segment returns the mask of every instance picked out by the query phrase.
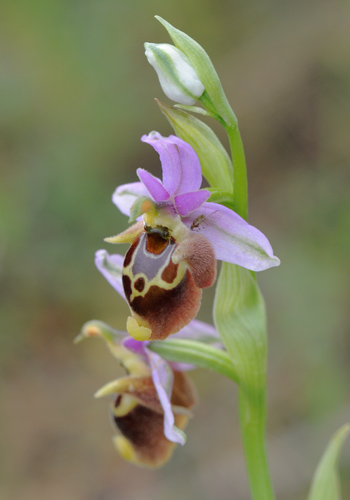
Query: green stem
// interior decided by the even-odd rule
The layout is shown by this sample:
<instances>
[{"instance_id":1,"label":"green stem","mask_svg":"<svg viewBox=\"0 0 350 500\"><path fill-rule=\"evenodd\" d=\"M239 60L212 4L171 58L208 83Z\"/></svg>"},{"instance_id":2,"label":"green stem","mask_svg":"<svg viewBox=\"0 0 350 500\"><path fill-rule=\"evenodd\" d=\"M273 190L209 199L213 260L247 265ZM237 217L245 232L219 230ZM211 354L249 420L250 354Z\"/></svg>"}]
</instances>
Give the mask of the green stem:
<instances>
[{"instance_id":1,"label":"green stem","mask_svg":"<svg viewBox=\"0 0 350 500\"><path fill-rule=\"evenodd\" d=\"M266 449L266 439L265 435L266 419L266 376L261 380L257 392L251 392L244 384L244 379L239 385L239 407L240 425L249 482L252 496L252 500L273 500L275 499L269 471ZM225 128L229 138L233 168L233 204L237 213L246 220L248 216L248 190L247 173L244 149L237 122L236 123L226 124ZM266 355L260 354L264 356L263 364L266 364Z\"/></svg>"},{"instance_id":2,"label":"green stem","mask_svg":"<svg viewBox=\"0 0 350 500\"><path fill-rule=\"evenodd\" d=\"M252 500L274 500L275 498L270 477L266 451L265 432L265 420L261 418L261 414L257 409L256 405L252 403L243 388L239 388L239 408L241 432L244 450L249 482L251 490ZM265 401L265 394L263 397L262 405Z\"/></svg>"},{"instance_id":3,"label":"green stem","mask_svg":"<svg viewBox=\"0 0 350 500\"><path fill-rule=\"evenodd\" d=\"M247 176L245 157L243 145L237 123L233 125L225 127L229 138L233 168L233 202L237 213L246 220L248 215L248 199Z\"/></svg>"}]
</instances>

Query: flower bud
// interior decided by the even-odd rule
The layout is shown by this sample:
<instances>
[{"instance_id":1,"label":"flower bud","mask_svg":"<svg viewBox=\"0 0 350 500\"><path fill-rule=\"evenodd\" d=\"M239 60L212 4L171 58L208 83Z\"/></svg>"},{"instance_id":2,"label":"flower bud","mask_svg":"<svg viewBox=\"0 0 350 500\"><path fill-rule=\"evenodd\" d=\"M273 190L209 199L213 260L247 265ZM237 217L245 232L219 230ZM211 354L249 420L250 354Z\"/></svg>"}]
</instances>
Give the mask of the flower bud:
<instances>
[{"instance_id":1,"label":"flower bud","mask_svg":"<svg viewBox=\"0 0 350 500\"><path fill-rule=\"evenodd\" d=\"M161 87L168 98L178 103L186 105L193 105L201 96L205 89L197 74L186 55L174 46L169 44L161 44L145 43L145 54L149 62L154 68L158 76Z\"/></svg>"}]
</instances>

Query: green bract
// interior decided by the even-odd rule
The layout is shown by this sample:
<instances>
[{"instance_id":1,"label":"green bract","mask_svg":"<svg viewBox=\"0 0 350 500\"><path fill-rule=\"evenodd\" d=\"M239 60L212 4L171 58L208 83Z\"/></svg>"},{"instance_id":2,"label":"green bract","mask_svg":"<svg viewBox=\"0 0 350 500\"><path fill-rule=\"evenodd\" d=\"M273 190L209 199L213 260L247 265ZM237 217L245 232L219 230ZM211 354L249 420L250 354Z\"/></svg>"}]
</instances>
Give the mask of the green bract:
<instances>
[{"instance_id":1,"label":"green bract","mask_svg":"<svg viewBox=\"0 0 350 500\"><path fill-rule=\"evenodd\" d=\"M194 40L186 34L175 28L169 23L159 16L155 16L157 20L161 22L168 32L177 48L179 49L188 57L200 80L203 84L206 92L201 100L202 104L211 112L217 113L225 122L229 126L237 124L237 119L229 104L216 71L206 51Z\"/></svg>"},{"instance_id":2,"label":"green bract","mask_svg":"<svg viewBox=\"0 0 350 500\"><path fill-rule=\"evenodd\" d=\"M192 364L204 368L215 371L237 382L238 378L229 355L223 350L198 341L177 339L168 339L164 341L154 341L149 348L153 351L159 354L168 361Z\"/></svg>"},{"instance_id":3,"label":"green bract","mask_svg":"<svg viewBox=\"0 0 350 500\"><path fill-rule=\"evenodd\" d=\"M229 156L216 135L211 128L195 117L186 112L179 109L168 106L166 104L158 102L159 106L173 128L177 136L184 140L193 147L199 158L203 175L212 187L228 192L233 189L232 164Z\"/></svg>"},{"instance_id":4,"label":"green bract","mask_svg":"<svg viewBox=\"0 0 350 500\"><path fill-rule=\"evenodd\" d=\"M223 263L216 293L214 308L214 319L221 338L230 356L239 379L239 407L242 436L253 499L257 500L274 498L271 483L269 479L265 440L266 406L266 354L267 346L265 305L253 273L235 265Z\"/></svg>"}]
</instances>

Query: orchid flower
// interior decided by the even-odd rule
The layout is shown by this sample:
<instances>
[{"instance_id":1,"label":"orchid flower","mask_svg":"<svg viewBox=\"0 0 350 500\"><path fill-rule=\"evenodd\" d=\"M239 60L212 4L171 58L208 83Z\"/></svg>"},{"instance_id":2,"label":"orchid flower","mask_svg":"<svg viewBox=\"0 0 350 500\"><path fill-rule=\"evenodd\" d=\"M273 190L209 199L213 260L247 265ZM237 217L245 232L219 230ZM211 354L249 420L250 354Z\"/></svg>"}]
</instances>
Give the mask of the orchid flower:
<instances>
[{"instance_id":1,"label":"orchid flower","mask_svg":"<svg viewBox=\"0 0 350 500\"><path fill-rule=\"evenodd\" d=\"M106 250L102 249L96 252L95 257L95 264L97 268L110 284L120 295L126 302L127 300L123 287L123 264L124 256L117 254L110 255ZM224 347L215 328L210 324L197 320L192 320L173 336L173 338L186 339L201 341L205 343L221 349ZM184 365L173 365L178 367L177 369L185 370Z\"/></svg>"},{"instance_id":2,"label":"orchid flower","mask_svg":"<svg viewBox=\"0 0 350 500\"><path fill-rule=\"evenodd\" d=\"M143 136L141 140L151 145L159 153L163 174L162 181L140 167L137 172L140 181L118 187L113 195L113 201L122 212L138 221L121 234L105 239L112 243L130 243L131 247L126 254L123 266L123 287L132 315L127 321L127 330L132 337L138 340L149 340L164 339L187 325L196 315L199 309L203 289L213 284L216 272L216 259L239 265L254 271L260 271L279 265L279 259L273 255L272 248L266 237L237 214L225 206L207 201L211 192L201 188L202 178L200 162L193 148L177 136L162 137L157 131Z\"/></svg>"},{"instance_id":3,"label":"orchid flower","mask_svg":"<svg viewBox=\"0 0 350 500\"><path fill-rule=\"evenodd\" d=\"M127 376L119 378L103 386L94 396L98 397L112 395L111 410L112 423L119 433L113 439L115 447L123 458L135 464L153 468L160 467L170 459L176 444L185 444L186 436L183 431L187 424L196 399L195 390L189 377L183 372L196 367L179 363L170 363L148 348L149 341L136 341L125 332L118 331L100 321L90 321L84 325L76 342L89 337L102 337L113 355L127 371ZM214 344L218 342L218 335L213 327L205 323L195 320L176 335L180 338L203 339Z\"/></svg>"}]
</instances>

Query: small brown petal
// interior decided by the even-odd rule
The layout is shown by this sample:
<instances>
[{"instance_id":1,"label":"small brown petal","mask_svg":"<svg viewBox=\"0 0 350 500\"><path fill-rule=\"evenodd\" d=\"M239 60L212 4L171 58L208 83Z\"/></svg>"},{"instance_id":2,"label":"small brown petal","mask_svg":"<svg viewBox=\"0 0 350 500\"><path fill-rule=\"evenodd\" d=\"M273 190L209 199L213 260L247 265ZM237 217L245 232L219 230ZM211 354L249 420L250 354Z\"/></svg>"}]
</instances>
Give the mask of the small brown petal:
<instances>
[{"instance_id":1,"label":"small brown petal","mask_svg":"<svg viewBox=\"0 0 350 500\"><path fill-rule=\"evenodd\" d=\"M194 386L190 378L186 374L182 372L174 371L174 378L172 394L171 401L172 405L174 405L188 409L191 409L196 403L196 391Z\"/></svg>"},{"instance_id":2,"label":"small brown petal","mask_svg":"<svg viewBox=\"0 0 350 500\"><path fill-rule=\"evenodd\" d=\"M161 413L163 412L163 410L153 383L152 377L138 377L126 376L118 379L118 393L123 394L128 394L132 396L138 400L140 404L156 412Z\"/></svg>"},{"instance_id":3,"label":"small brown petal","mask_svg":"<svg viewBox=\"0 0 350 500\"><path fill-rule=\"evenodd\" d=\"M173 262L178 263L182 260L186 261L193 276L196 285L200 288L205 288L209 287L214 283L216 274L216 262L214 249L208 239L202 235L197 233L192 233L178 245L173 255Z\"/></svg>"}]
</instances>

